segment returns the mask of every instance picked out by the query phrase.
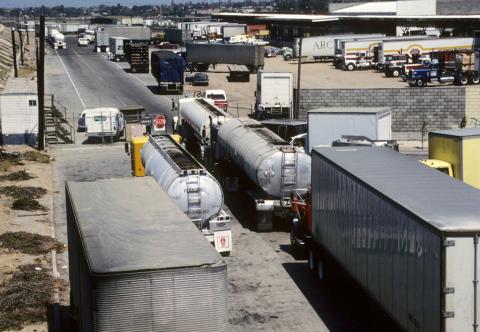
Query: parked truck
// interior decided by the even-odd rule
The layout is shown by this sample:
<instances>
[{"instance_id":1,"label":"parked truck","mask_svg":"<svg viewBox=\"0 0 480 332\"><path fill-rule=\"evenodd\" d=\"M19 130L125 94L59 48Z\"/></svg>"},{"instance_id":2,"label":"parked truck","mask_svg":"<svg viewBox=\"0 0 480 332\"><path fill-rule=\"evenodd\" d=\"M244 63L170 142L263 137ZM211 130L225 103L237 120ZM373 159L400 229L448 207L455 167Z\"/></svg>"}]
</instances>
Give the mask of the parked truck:
<instances>
[{"instance_id":1,"label":"parked truck","mask_svg":"<svg viewBox=\"0 0 480 332\"><path fill-rule=\"evenodd\" d=\"M57 26L49 26L48 29L48 40L53 48L56 49L65 49L66 47L65 38L63 34L62 34Z\"/></svg>"},{"instance_id":2,"label":"parked truck","mask_svg":"<svg viewBox=\"0 0 480 332\"><path fill-rule=\"evenodd\" d=\"M407 78L408 84L412 87L424 87L431 83L436 84L452 83L456 85L465 85L472 84L476 85L480 83L480 75L477 62L475 55L475 51L471 50L460 50L454 51L435 52L437 59L428 66L421 68L412 68Z\"/></svg>"},{"instance_id":3,"label":"parked truck","mask_svg":"<svg viewBox=\"0 0 480 332\"><path fill-rule=\"evenodd\" d=\"M197 71L207 71L210 65L223 64L231 64L244 65L248 67L250 71L254 73L263 68L264 64L264 46L247 44L231 44L209 43L187 43L186 52L186 59L190 68Z\"/></svg>"},{"instance_id":4,"label":"parked truck","mask_svg":"<svg viewBox=\"0 0 480 332\"><path fill-rule=\"evenodd\" d=\"M152 176L161 187L171 198L175 203L191 220L215 248L219 252L225 255L230 254L232 247L231 218L224 210L224 197L222 189L217 180L189 153L169 135L161 135L157 136L145 136L134 138L131 144L131 155L133 174L137 176Z\"/></svg>"},{"instance_id":5,"label":"parked truck","mask_svg":"<svg viewBox=\"0 0 480 332\"><path fill-rule=\"evenodd\" d=\"M170 51L163 50L165 51L155 51L151 53L151 72L157 81L159 86L160 93L183 93L184 73L186 66L185 60L180 56Z\"/></svg>"},{"instance_id":6,"label":"parked truck","mask_svg":"<svg viewBox=\"0 0 480 332\"><path fill-rule=\"evenodd\" d=\"M383 107L378 108L321 108L309 111L307 114L308 130L307 145L307 152L310 153L315 146L330 146L335 141L341 139L344 135L364 136L372 140L391 140L392 136L391 125L391 108Z\"/></svg>"},{"instance_id":7,"label":"parked truck","mask_svg":"<svg viewBox=\"0 0 480 332\"><path fill-rule=\"evenodd\" d=\"M300 52L299 42L301 38L302 44L302 57L311 58L315 61L320 60L335 59L336 51L341 40L346 39L368 38L375 37L383 37L383 34L339 34L337 35L316 36L312 37L295 38L294 43L294 47L288 51L283 53L283 57L285 61L288 61L299 56Z\"/></svg>"},{"instance_id":8,"label":"parked truck","mask_svg":"<svg viewBox=\"0 0 480 332\"><path fill-rule=\"evenodd\" d=\"M151 32L150 28L144 27L138 27L116 26L111 26L102 26L98 27L95 31L95 50L98 52L110 52L109 43L110 37L124 37L125 39L134 41L137 40L144 40L151 41Z\"/></svg>"},{"instance_id":9,"label":"parked truck","mask_svg":"<svg viewBox=\"0 0 480 332\"><path fill-rule=\"evenodd\" d=\"M257 119L276 118L281 117L288 118L293 110L293 80L292 73L269 72L259 71L257 74L257 88L255 94L256 99L255 108L255 115Z\"/></svg>"},{"instance_id":10,"label":"parked truck","mask_svg":"<svg viewBox=\"0 0 480 332\"><path fill-rule=\"evenodd\" d=\"M121 61L125 61L124 42L127 39L123 37L110 37L109 42L109 51L111 52L112 56L111 60L118 62Z\"/></svg>"},{"instance_id":11,"label":"parked truck","mask_svg":"<svg viewBox=\"0 0 480 332\"><path fill-rule=\"evenodd\" d=\"M477 189L430 169L411 158L387 148L355 147L314 148L312 152L312 186L310 235L307 239L308 269L321 279L336 277L333 271L345 272L380 305L383 309L404 331L475 331L478 324L479 311L478 302L478 239L480 232L480 196Z\"/></svg>"},{"instance_id":12,"label":"parked truck","mask_svg":"<svg viewBox=\"0 0 480 332\"><path fill-rule=\"evenodd\" d=\"M103 331L138 332L164 330L224 331L227 327L226 285L227 264L172 200L151 177L138 178L107 179L90 182L66 182L66 201L70 288L70 308L79 331Z\"/></svg>"},{"instance_id":13,"label":"parked truck","mask_svg":"<svg viewBox=\"0 0 480 332\"><path fill-rule=\"evenodd\" d=\"M435 131L429 132L429 159L424 161L427 165L431 165L435 168L439 161L442 163L441 167L446 170L452 176L480 190L480 127L471 127L473 128L454 129Z\"/></svg>"}]
</instances>

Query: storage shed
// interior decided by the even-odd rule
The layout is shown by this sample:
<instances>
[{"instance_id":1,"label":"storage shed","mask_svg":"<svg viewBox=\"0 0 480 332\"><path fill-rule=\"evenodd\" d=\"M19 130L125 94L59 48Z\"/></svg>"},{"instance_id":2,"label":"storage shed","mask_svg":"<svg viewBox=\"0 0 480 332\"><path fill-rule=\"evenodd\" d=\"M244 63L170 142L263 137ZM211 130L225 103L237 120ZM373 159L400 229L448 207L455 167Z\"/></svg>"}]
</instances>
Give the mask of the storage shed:
<instances>
[{"instance_id":1,"label":"storage shed","mask_svg":"<svg viewBox=\"0 0 480 332\"><path fill-rule=\"evenodd\" d=\"M25 78L13 78L7 82L5 89L0 95L0 120L1 144L18 144L36 145L38 132L38 102L36 81Z\"/></svg>"}]
</instances>

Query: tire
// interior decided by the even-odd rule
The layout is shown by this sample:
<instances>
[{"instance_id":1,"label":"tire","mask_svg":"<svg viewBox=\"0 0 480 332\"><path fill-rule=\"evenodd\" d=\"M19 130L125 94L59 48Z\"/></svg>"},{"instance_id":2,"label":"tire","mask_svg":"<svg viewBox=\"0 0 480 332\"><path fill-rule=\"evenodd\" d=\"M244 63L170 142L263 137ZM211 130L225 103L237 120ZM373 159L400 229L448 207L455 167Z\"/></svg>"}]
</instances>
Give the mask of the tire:
<instances>
[{"instance_id":1,"label":"tire","mask_svg":"<svg viewBox=\"0 0 480 332\"><path fill-rule=\"evenodd\" d=\"M396 70L393 70L391 74L392 74L393 77L399 77L400 75L400 73L398 69L394 69Z\"/></svg>"},{"instance_id":2,"label":"tire","mask_svg":"<svg viewBox=\"0 0 480 332\"><path fill-rule=\"evenodd\" d=\"M309 249L307 259L307 267L310 272L314 274L316 273L317 264L316 257L315 253L314 253L313 249Z\"/></svg>"},{"instance_id":3,"label":"tire","mask_svg":"<svg viewBox=\"0 0 480 332\"><path fill-rule=\"evenodd\" d=\"M418 87L422 87L426 86L426 82L422 81L424 80L418 79L415 81L415 85Z\"/></svg>"},{"instance_id":4,"label":"tire","mask_svg":"<svg viewBox=\"0 0 480 332\"><path fill-rule=\"evenodd\" d=\"M351 63L347 65L346 68L348 71L353 71L355 69L355 65Z\"/></svg>"},{"instance_id":5,"label":"tire","mask_svg":"<svg viewBox=\"0 0 480 332\"><path fill-rule=\"evenodd\" d=\"M480 82L480 76L478 75L473 75L471 79L471 83L475 85L478 85Z\"/></svg>"},{"instance_id":6,"label":"tire","mask_svg":"<svg viewBox=\"0 0 480 332\"><path fill-rule=\"evenodd\" d=\"M408 81L408 83L410 87L414 87L415 86L415 82L411 81Z\"/></svg>"},{"instance_id":7,"label":"tire","mask_svg":"<svg viewBox=\"0 0 480 332\"><path fill-rule=\"evenodd\" d=\"M289 61L292 60L292 56L290 55L285 55L284 58L285 61Z\"/></svg>"},{"instance_id":8,"label":"tire","mask_svg":"<svg viewBox=\"0 0 480 332\"><path fill-rule=\"evenodd\" d=\"M463 86L467 85L469 81L467 76L463 75L462 75L459 80L460 85L464 85Z\"/></svg>"}]
</instances>

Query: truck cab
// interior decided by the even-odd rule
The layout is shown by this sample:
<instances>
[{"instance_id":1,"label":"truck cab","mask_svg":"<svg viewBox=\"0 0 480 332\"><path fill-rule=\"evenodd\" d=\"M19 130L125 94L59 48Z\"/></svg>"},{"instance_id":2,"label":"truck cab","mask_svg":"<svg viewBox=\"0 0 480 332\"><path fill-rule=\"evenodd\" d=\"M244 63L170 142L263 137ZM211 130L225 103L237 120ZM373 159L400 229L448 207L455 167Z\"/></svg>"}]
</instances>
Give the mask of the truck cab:
<instances>
[{"instance_id":1,"label":"truck cab","mask_svg":"<svg viewBox=\"0 0 480 332\"><path fill-rule=\"evenodd\" d=\"M347 57L345 57L345 62L343 67L345 70L352 71L356 69L360 69L369 68L373 66L374 64L374 57L369 54L369 52L365 51L361 51Z\"/></svg>"},{"instance_id":2,"label":"truck cab","mask_svg":"<svg viewBox=\"0 0 480 332\"><path fill-rule=\"evenodd\" d=\"M224 90L205 90L203 94L203 98L209 99L213 100L214 105L221 109L222 109L227 112L228 104L228 100L226 94Z\"/></svg>"},{"instance_id":3,"label":"truck cab","mask_svg":"<svg viewBox=\"0 0 480 332\"><path fill-rule=\"evenodd\" d=\"M406 54L397 54L393 55L388 55L385 57L384 66L385 75L388 77L399 77L401 74L402 66L405 64L409 63L410 59L408 55Z\"/></svg>"}]
</instances>

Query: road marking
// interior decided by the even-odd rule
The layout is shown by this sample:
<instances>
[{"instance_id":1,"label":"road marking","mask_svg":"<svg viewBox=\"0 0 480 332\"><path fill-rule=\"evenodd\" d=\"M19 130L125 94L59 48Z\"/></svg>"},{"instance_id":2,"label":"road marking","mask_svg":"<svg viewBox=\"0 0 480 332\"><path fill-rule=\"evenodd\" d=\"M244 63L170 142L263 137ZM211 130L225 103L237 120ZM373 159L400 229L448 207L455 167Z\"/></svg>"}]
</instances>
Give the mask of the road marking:
<instances>
[{"instance_id":1,"label":"road marking","mask_svg":"<svg viewBox=\"0 0 480 332\"><path fill-rule=\"evenodd\" d=\"M85 109L87 108L85 103L80 94L72 78L63 61L58 53L58 50L55 50L56 53L69 79L81 103L83 107L83 109Z\"/></svg>"}]
</instances>

